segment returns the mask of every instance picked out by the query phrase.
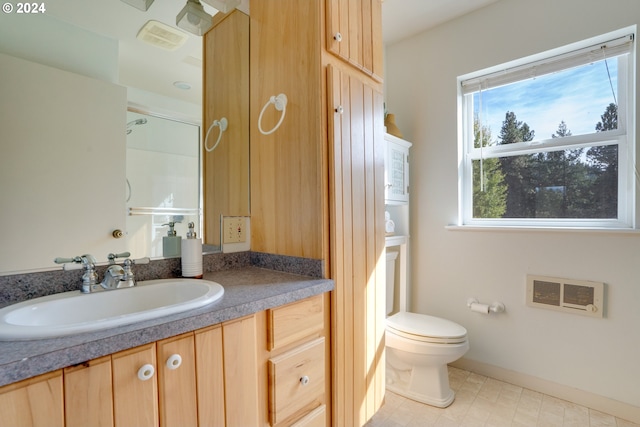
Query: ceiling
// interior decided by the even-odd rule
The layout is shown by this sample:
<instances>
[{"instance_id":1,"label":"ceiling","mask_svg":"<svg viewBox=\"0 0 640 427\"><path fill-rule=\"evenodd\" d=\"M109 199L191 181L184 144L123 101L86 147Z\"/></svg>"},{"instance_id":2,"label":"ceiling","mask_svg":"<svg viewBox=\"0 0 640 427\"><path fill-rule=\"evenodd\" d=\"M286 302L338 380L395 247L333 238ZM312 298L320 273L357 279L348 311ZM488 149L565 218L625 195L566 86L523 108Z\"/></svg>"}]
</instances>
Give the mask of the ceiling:
<instances>
[{"instance_id":1,"label":"ceiling","mask_svg":"<svg viewBox=\"0 0 640 427\"><path fill-rule=\"evenodd\" d=\"M438 25L486 6L498 0L383 0L382 20L383 24L383 39L385 45L389 45Z\"/></svg>"},{"instance_id":2,"label":"ceiling","mask_svg":"<svg viewBox=\"0 0 640 427\"><path fill-rule=\"evenodd\" d=\"M185 0L155 0L148 11L144 12L117 0L57 0L47 4L47 14L74 25L119 41L119 83L195 104L201 105L202 38L190 34L184 45L174 51L168 51L139 41L136 36L141 27L149 20L156 20L175 27L175 18L185 4ZM390 44L487 5L498 0L383 0L383 38L386 45ZM177 89L174 85L175 81L183 81L192 85L190 90ZM239 8L248 13L249 0L242 0ZM203 3L206 11L212 15L218 11Z\"/></svg>"}]
</instances>

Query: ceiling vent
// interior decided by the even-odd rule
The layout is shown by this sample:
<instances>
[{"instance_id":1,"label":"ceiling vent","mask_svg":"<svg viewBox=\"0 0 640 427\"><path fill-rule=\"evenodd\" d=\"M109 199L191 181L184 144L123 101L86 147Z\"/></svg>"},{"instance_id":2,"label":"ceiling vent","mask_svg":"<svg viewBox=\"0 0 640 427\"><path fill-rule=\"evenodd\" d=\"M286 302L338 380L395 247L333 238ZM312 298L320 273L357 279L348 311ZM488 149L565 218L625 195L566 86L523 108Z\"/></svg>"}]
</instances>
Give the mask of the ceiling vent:
<instances>
[{"instance_id":1,"label":"ceiling vent","mask_svg":"<svg viewBox=\"0 0 640 427\"><path fill-rule=\"evenodd\" d=\"M141 28L137 35L138 39L147 43L172 52L184 44L189 35L175 28L157 21L150 20Z\"/></svg>"}]
</instances>

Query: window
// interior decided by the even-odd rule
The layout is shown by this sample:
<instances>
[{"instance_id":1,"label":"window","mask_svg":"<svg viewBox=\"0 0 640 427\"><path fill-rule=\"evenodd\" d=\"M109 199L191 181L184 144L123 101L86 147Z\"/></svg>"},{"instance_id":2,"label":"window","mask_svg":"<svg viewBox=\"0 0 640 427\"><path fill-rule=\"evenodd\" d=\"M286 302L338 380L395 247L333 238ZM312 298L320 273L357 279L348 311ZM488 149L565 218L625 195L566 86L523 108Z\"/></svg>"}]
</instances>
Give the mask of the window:
<instances>
[{"instance_id":1,"label":"window","mask_svg":"<svg viewBox=\"0 0 640 427\"><path fill-rule=\"evenodd\" d=\"M461 224L468 225L631 228L635 226L634 215L634 83L633 34L606 36L583 44L582 48L563 48L512 63L459 78L460 90L461 159L460 164Z\"/></svg>"}]
</instances>

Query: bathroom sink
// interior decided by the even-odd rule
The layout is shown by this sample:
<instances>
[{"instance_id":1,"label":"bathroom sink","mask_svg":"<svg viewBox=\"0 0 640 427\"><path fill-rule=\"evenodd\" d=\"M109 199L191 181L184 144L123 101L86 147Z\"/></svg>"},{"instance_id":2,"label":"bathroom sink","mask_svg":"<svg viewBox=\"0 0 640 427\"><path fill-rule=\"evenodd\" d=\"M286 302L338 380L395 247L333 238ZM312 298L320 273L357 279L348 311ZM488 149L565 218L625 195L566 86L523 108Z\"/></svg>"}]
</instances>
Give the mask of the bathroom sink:
<instances>
[{"instance_id":1,"label":"bathroom sink","mask_svg":"<svg viewBox=\"0 0 640 427\"><path fill-rule=\"evenodd\" d=\"M26 340L59 337L83 332L96 331L141 321L153 319L198 308L219 300L224 295L224 288L216 282L197 279L162 279L139 282L136 287L87 294L83 294L78 290L37 298L0 309L0 340Z\"/></svg>"}]
</instances>

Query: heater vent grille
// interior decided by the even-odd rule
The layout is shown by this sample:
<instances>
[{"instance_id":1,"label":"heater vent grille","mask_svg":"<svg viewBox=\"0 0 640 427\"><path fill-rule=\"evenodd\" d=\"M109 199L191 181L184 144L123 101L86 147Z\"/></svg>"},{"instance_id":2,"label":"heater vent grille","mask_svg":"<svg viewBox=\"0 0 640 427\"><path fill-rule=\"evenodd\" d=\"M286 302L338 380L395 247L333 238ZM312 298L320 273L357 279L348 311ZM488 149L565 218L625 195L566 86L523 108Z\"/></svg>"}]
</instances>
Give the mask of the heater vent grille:
<instances>
[{"instance_id":1,"label":"heater vent grille","mask_svg":"<svg viewBox=\"0 0 640 427\"><path fill-rule=\"evenodd\" d=\"M543 276L527 275L527 305L532 307L543 308L594 317L603 317L604 307L604 283Z\"/></svg>"},{"instance_id":2,"label":"heater vent grille","mask_svg":"<svg viewBox=\"0 0 640 427\"><path fill-rule=\"evenodd\" d=\"M141 28L137 35L138 39L147 43L166 50L171 51L175 50L184 44L188 37L187 34L175 28L157 21L150 20Z\"/></svg>"}]
</instances>

